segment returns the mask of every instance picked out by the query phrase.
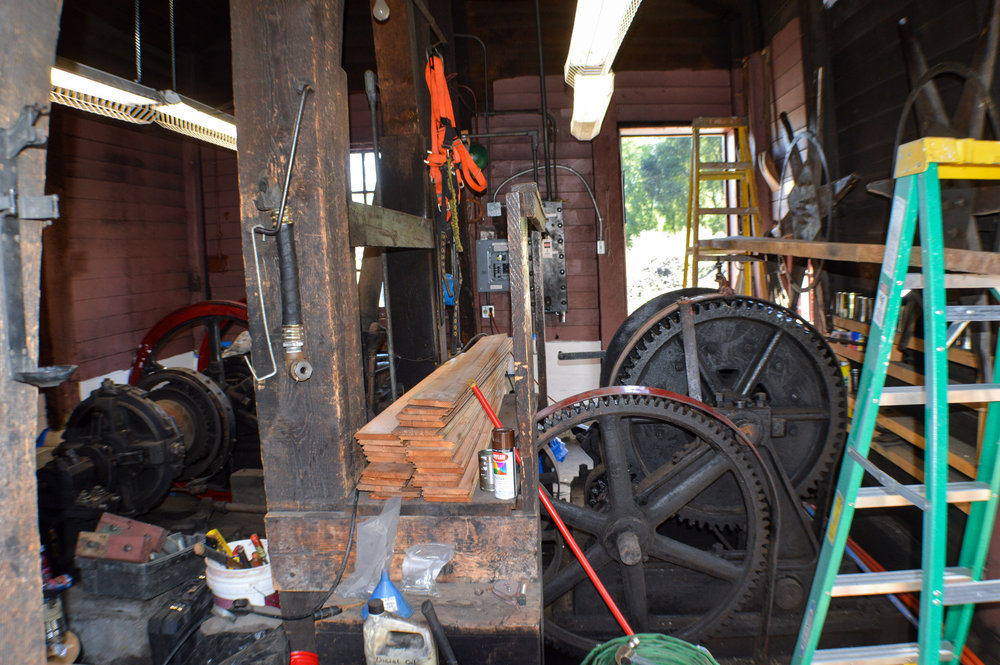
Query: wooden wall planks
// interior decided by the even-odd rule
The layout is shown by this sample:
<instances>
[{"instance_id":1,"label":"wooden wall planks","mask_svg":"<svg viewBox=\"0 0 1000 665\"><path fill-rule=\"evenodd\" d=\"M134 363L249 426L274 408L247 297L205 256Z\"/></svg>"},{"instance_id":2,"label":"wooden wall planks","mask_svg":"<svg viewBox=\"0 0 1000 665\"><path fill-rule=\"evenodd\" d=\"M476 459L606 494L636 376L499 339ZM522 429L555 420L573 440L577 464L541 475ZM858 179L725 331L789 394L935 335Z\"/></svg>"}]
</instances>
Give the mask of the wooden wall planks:
<instances>
[{"instance_id":1,"label":"wooden wall planks","mask_svg":"<svg viewBox=\"0 0 1000 665\"><path fill-rule=\"evenodd\" d=\"M193 142L154 126L129 125L53 104L50 141L53 147L47 167L48 189L60 196L61 220L44 233L43 289L46 326L42 351L47 363L80 365L72 381L49 394L48 407L55 424L60 424L79 400L77 382L130 367L134 347L155 322L170 311L207 296L200 246L203 237L199 222L204 215L206 248L210 257L220 257L208 274L213 298L238 299L245 297L240 241L235 153ZM200 179L201 192L189 192L193 179ZM201 159L185 160L185 150Z\"/></svg>"}]
</instances>

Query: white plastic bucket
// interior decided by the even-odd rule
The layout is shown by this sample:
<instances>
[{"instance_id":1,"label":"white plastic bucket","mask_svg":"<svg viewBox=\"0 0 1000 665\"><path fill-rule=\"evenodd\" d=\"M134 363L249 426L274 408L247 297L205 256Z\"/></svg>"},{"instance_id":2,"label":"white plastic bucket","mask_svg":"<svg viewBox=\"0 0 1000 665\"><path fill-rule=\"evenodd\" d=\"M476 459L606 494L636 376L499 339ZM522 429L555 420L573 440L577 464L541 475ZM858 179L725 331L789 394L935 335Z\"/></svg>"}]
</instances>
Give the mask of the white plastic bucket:
<instances>
[{"instance_id":1,"label":"white plastic bucket","mask_svg":"<svg viewBox=\"0 0 1000 665\"><path fill-rule=\"evenodd\" d=\"M251 605L279 607L278 596L273 584L270 564L246 569L230 569L210 559L206 559L206 582L214 596L215 604L223 608L231 608L233 601L246 598ZM228 542L231 548L242 545L247 552L252 554L254 547L251 541L248 539ZM262 542L265 552L269 546L265 538Z\"/></svg>"}]
</instances>

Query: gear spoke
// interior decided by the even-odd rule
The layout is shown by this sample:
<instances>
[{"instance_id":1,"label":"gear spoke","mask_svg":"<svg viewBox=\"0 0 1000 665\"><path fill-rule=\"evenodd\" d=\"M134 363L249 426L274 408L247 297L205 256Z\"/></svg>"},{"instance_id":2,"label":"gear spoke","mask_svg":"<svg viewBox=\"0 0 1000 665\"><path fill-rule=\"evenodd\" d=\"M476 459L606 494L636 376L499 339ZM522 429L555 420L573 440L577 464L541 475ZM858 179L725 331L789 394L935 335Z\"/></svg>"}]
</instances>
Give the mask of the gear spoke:
<instances>
[{"instance_id":1,"label":"gear spoke","mask_svg":"<svg viewBox=\"0 0 1000 665\"><path fill-rule=\"evenodd\" d=\"M746 368L734 388L734 392L744 397L748 396L749 392L757 383L761 372L772 356L782 335L783 330L777 329L766 346L761 351L758 355Z\"/></svg>"},{"instance_id":2,"label":"gear spoke","mask_svg":"<svg viewBox=\"0 0 1000 665\"><path fill-rule=\"evenodd\" d=\"M659 525L674 515L682 508L688 504L729 470L729 462L724 458L701 453L697 461L686 469L686 472L679 477L675 476L651 493L643 512L652 524ZM707 446L698 450L707 450Z\"/></svg>"},{"instance_id":3,"label":"gear spoke","mask_svg":"<svg viewBox=\"0 0 1000 665\"><path fill-rule=\"evenodd\" d=\"M559 515L567 525L581 530L593 535L599 535L605 527L607 521L607 517L593 510L555 499L553 503Z\"/></svg>"},{"instance_id":4,"label":"gear spoke","mask_svg":"<svg viewBox=\"0 0 1000 665\"><path fill-rule=\"evenodd\" d=\"M578 584L582 583L591 584L580 562L574 558L569 564L557 573L545 584L543 590L548 603L553 601L569 591ZM612 560L599 542L595 542L583 552L591 565L596 572Z\"/></svg>"},{"instance_id":5,"label":"gear spoke","mask_svg":"<svg viewBox=\"0 0 1000 665\"><path fill-rule=\"evenodd\" d=\"M699 349L702 386L707 390L706 399L732 418L737 410L748 410L751 419L765 426L771 421L773 437L782 448L778 460L798 494L808 497L828 474L844 445L848 423L846 393L837 358L819 332L794 312L769 302L747 296L702 296L692 311ZM630 335L633 346L622 351L622 358L615 362L614 384L651 386L683 394L687 392L682 318L676 306L657 312ZM637 468L647 471L661 467L690 444L690 440L661 428L635 428L633 439ZM726 482L699 497L693 505L685 507L682 517L695 523L739 526L739 520L718 517L729 513L734 498L731 483Z\"/></svg>"},{"instance_id":6,"label":"gear spoke","mask_svg":"<svg viewBox=\"0 0 1000 665\"><path fill-rule=\"evenodd\" d=\"M630 566L622 564L620 568L624 583L626 612L631 626L636 633L648 633L649 623L647 589L645 571L644 567L640 564Z\"/></svg>"},{"instance_id":7,"label":"gear spoke","mask_svg":"<svg viewBox=\"0 0 1000 665\"><path fill-rule=\"evenodd\" d=\"M626 451L625 438L622 431L623 419L619 416L602 415L597 419L599 423L602 443L602 453L608 485L609 499L613 505L621 507L631 504L633 500L633 492Z\"/></svg>"},{"instance_id":8,"label":"gear spoke","mask_svg":"<svg viewBox=\"0 0 1000 665\"><path fill-rule=\"evenodd\" d=\"M732 582L738 581L744 574L743 567L708 552L680 542L662 535L657 534L647 546L647 552L650 556L697 572L704 573L716 578Z\"/></svg>"}]
</instances>

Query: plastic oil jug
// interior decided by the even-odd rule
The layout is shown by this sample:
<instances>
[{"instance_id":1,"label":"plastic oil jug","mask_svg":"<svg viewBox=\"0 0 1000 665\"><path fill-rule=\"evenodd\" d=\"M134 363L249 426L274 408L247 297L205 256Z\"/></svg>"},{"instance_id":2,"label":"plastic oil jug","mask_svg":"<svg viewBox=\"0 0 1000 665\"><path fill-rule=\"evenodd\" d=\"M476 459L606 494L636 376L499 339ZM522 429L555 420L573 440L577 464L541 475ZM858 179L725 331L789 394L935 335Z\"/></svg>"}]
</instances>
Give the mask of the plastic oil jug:
<instances>
[{"instance_id":1,"label":"plastic oil jug","mask_svg":"<svg viewBox=\"0 0 1000 665\"><path fill-rule=\"evenodd\" d=\"M382 600L376 598L368 602L368 616L364 621L363 633L365 657L367 665L437 665L438 661L435 645L429 629L409 622L385 612Z\"/></svg>"}]
</instances>

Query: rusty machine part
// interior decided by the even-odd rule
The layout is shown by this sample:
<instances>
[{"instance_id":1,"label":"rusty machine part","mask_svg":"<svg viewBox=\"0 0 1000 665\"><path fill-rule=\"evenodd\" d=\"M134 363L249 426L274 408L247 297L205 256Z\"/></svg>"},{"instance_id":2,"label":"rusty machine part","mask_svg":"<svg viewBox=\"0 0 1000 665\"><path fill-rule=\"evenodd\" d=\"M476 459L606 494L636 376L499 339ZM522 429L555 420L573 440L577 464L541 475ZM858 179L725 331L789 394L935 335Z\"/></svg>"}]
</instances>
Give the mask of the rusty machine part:
<instances>
[{"instance_id":1,"label":"rusty machine part","mask_svg":"<svg viewBox=\"0 0 1000 665\"><path fill-rule=\"evenodd\" d=\"M106 381L75 409L68 420L61 443L53 453L53 459L38 472L40 510L44 522L47 513L69 511L78 516L91 515L96 518L103 510L130 516L146 512L162 500L174 480L182 472L185 446L184 438L174 419L143 390Z\"/></svg>"},{"instance_id":2,"label":"rusty machine part","mask_svg":"<svg viewBox=\"0 0 1000 665\"><path fill-rule=\"evenodd\" d=\"M748 447L738 440L737 431L707 407L681 395L634 386L604 388L572 397L537 414L536 447L540 449L556 436L568 441L585 429L594 447L596 470L590 474L583 496L554 501L555 509L576 534L587 557L636 631L665 633L691 641L702 641L721 630L753 597L767 566L772 524L764 469ZM617 625L605 609L579 563L565 553L557 536L542 544L544 556L543 592L546 636L571 651L589 650L598 642L617 635ZM698 504L700 497L725 492L740 512L731 529L693 527L681 518L687 506ZM664 436L685 443L655 468L640 462L638 443Z\"/></svg>"},{"instance_id":3,"label":"rusty machine part","mask_svg":"<svg viewBox=\"0 0 1000 665\"><path fill-rule=\"evenodd\" d=\"M39 519L46 540L59 542L59 565L66 566L78 533L89 528L105 511L125 515L139 515L152 510L163 500L176 480L206 479L221 469L229 458L234 439L236 420L230 400L211 378L190 369L164 369L141 378L139 386L117 385L108 379L71 413L60 443L53 452L52 459L38 471Z\"/></svg>"},{"instance_id":4,"label":"rusty machine part","mask_svg":"<svg viewBox=\"0 0 1000 665\"><path fill-rule=\"evenodd\" d=\"M740 427L753 443L771 451L799 497L812 499L842 450L848 421L846 391L836 356L821 335L800 316L771 302L743 296L718 295L699 296L687 302L689 315L676 302L655 313L634 330L619 358L606 357L602 374L610 385L638 385L655 387L699 398ZM682 516L698 525L741 526L744 513L733 506L734 493L720 485L683 507ZM646 474L684 453L690 442L672 431L658 432L655 428L635 435L636 461ZM596 446L583 440L584 449L593 450Z\"/></svg>"},{"instance_id":5,"label":"rusty machine part","mask_svg":"<svg viewBox=\"0 0 1000 665\"><path fill-rule=\"evenodd\" d=\"M158 404L174 420L182 435L185 449L182 471L176 479L187 480L211 476L220 470L228 459L235 437L236 421L233 407L228 397L212 379L196 371L184 368L170 368L146 375L138 382L137 387L147 391L147 397Z\"/></svg>"},{"instance_id":6,"label":"rusty machine part","mask_svg":"<svg viewBox=\"0 0 1000 665\"><path fill-rule=\"evenodd\" d=\"M166 368L165 362L172 354L192 348L196 349L197 370L215 383L229 400L235 420L235 440L231 446L230 458L233 468L261 468L260 449L253 378L242 352L235 353L245 343L240 337L248 328L247 305L238 301L212 300L192 304L171 312L155 324L143 338L136 350L129 380L130 385L140 385L146 376Z\"/></svg>"}]
</instances>

